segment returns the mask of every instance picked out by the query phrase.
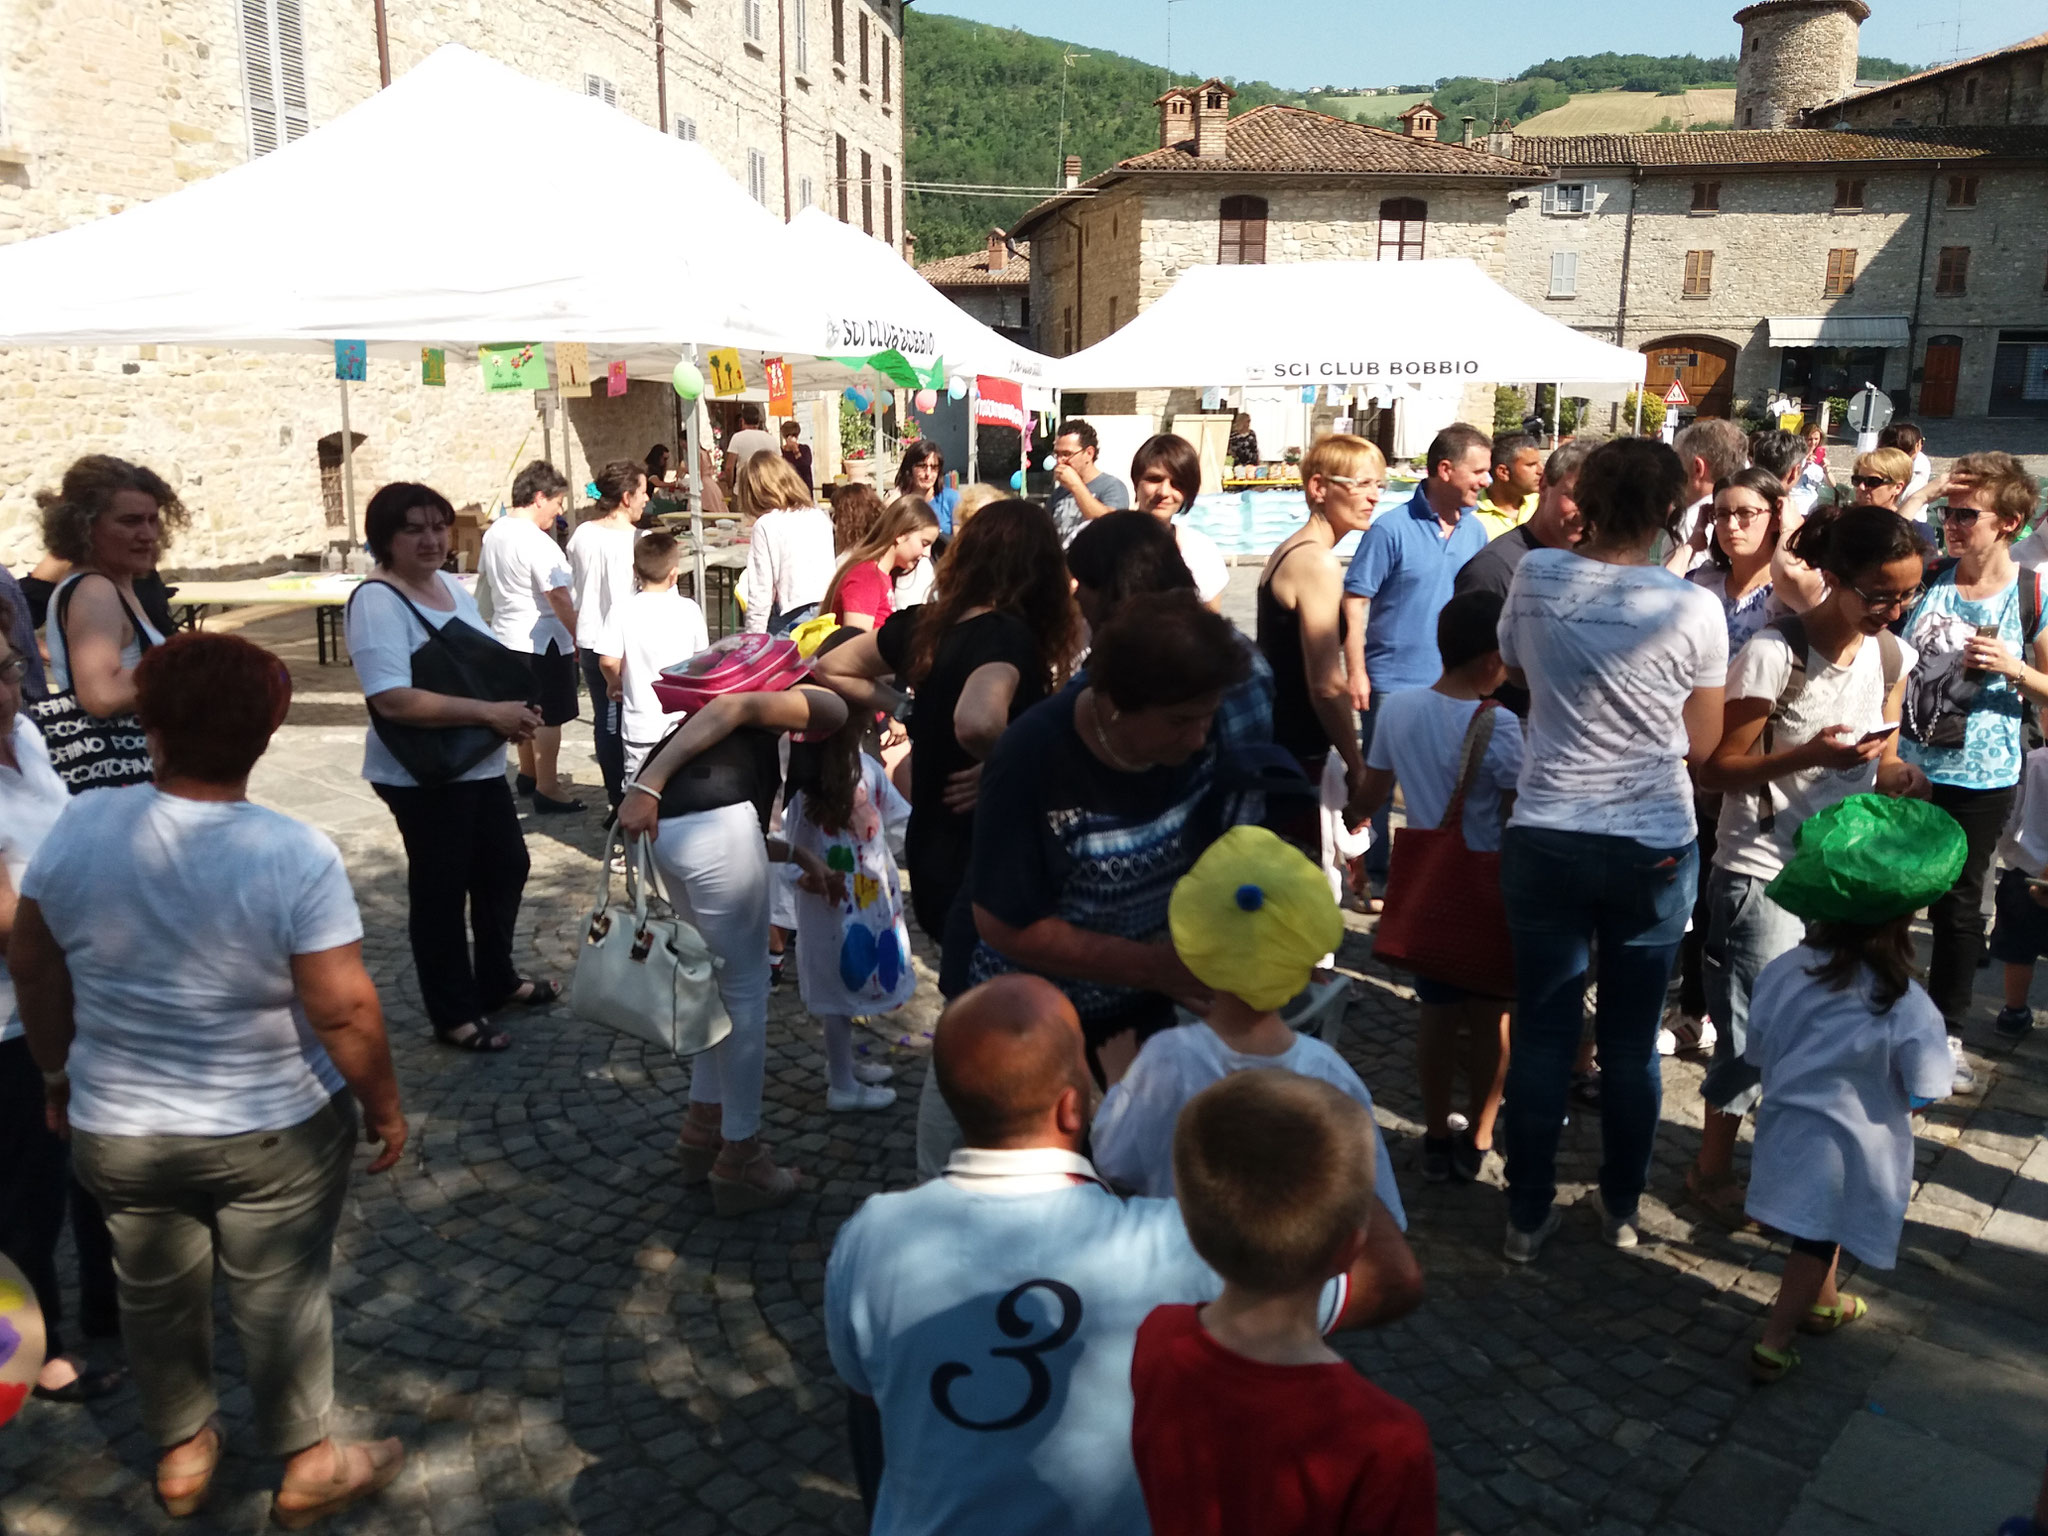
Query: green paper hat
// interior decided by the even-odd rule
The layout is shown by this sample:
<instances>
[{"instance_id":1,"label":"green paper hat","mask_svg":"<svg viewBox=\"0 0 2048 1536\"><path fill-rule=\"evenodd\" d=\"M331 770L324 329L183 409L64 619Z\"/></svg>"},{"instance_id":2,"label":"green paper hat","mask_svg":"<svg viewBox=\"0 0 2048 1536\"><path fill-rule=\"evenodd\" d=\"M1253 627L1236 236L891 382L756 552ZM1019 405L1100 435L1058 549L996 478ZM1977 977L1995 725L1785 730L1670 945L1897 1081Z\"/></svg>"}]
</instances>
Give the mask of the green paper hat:
<instances>
[{"instance_id":1,"label":"green paper hat","mask_svg":"<svg viewBox=\"0 0 2048 1536\"><path fill-rule=\"evenodd\" d=\"M1881 924L1911 913L1949 891L1962 869L1967 849L1965 834L1950 814L1925 801L1860 793L1823 810L1799 826L1796 853L1765 891L1769 899L1807 921Z\"/></svg>"}]
</instances>

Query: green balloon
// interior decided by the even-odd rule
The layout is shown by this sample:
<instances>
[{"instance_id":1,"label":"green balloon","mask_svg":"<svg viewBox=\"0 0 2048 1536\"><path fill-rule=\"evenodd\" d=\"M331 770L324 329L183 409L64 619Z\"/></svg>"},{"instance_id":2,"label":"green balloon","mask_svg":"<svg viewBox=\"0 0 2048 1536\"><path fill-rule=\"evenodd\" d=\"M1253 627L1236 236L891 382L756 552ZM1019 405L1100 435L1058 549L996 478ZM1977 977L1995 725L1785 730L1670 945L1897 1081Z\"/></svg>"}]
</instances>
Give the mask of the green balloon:
<instances>
[{"instance_id":1,"label":"green balloon","mask_svg":"<svg viewBox=\"0 0 2048 1536\"><path fill-rule=\"evenodd\" d=\"M672 375L672 384L677 395L684 401L694 401L702 395L704 388L703 374L688 358L678 361Z\"/></svg>"}]
</instances>

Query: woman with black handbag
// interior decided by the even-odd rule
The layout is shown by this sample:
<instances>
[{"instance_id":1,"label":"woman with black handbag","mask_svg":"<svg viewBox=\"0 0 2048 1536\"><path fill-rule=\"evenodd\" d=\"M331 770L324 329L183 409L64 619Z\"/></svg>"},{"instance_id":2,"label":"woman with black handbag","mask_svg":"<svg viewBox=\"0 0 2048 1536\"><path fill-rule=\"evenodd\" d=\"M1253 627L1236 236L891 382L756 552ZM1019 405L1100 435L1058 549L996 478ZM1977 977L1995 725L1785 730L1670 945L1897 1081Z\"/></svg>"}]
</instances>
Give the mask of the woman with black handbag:
<instances>
[{"instance_id":1,"label":"woman with black handbag","mask_svg":"<svg viewBox=\"0 0 2048 1536\"><path fill-rule=\"evenodd\" d=\"M513 932L530 864L505 768L507 744L529 739L542 720L530 697L533 676L525 661L493 640L467 588L443 571L454 510L444 496L421 483L393 483L377 491L365 511L365 537L377 566L346 607L346 640L370 710L362 775L392 811L407 850L410 936L423 1001L437 1041L456 1049L493 1053L511 1044L488 1016L508 1006L545 1007L561 994L555 980L521 978L513 965Z\"/></svg>"}]
</instances>

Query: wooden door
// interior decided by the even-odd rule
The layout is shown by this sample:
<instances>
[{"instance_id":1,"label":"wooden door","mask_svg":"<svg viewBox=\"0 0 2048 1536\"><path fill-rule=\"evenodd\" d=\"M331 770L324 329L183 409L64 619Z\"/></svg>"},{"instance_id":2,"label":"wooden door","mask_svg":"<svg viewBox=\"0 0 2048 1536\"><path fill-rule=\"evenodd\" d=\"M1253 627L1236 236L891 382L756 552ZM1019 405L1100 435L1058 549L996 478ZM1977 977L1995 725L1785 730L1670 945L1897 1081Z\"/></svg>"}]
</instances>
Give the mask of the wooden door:
<instances>
[{"instance_id":1,"label":"wooden door","mask_svg":"<svg viewBox=\"0 0 2048 1536\"><path fill-rule=\"evenodd\" d=\"M1697 417L1727 417L1731 412L1736 346L1716 338L1701 336L1675 336L1654 341L1642 348L1649 361L1645 389L1650 397L1660 397L1675 377L1681 381Z\"/></svg>"},{"instance_id":2,"label":"wooden door","mask_svg":"<svg viewBox=\"0 0 2048 1536\"><path fill-rule=\"evenodd\" d=\"M1938 336L1930 339L1925 353L1918 411L1922 416L1947 417L1954 415L1962 349L1960 337Z\"/></svg>"}]
</instances>

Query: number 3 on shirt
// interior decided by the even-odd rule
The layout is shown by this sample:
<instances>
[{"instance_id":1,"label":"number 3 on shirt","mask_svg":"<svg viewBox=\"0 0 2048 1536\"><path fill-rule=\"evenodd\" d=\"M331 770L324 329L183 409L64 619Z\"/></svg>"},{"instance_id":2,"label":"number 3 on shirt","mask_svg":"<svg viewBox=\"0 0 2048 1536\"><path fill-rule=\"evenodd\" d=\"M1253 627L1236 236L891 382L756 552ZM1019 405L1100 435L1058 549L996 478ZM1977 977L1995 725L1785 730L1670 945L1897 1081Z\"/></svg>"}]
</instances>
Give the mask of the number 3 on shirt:
<instances>
[{"instance_id":1,"label":"number 3 on shirt","mask_svg":"<svg viewBox=\"0 0 2048 1536\"><path fill-rule=\"evenodd\" d=\"M1042 1356L1067 1344L1078 1328L1084 1307L1076 1290L1052 1279L1032 1279L1021 1284L1002 1297L996 1309L996 1325L1008 1337L1021 1340L1032 1332L1034 1325L1019 1314L1018 1303L1030 1290L1043 1289L1060 1303L1060 1314L1052 1332L1041 1340L990 1349L990 1357L1015 1360L1025 1371L1029 1385L1022 1406L1002 1419L984 1422L966 1418L950 1402L953 1383L972 1374L974 1367L957 1362L942 1363L932 1374L930 1387L934 1405L945 1418L961 1428L987 1432L1006 1431L1029 1422L1045 1409L1052 1397L1052 1380Z\"/></svg>"}]
</instances>

